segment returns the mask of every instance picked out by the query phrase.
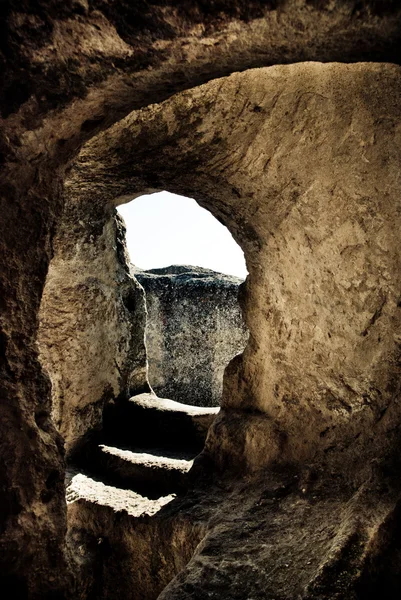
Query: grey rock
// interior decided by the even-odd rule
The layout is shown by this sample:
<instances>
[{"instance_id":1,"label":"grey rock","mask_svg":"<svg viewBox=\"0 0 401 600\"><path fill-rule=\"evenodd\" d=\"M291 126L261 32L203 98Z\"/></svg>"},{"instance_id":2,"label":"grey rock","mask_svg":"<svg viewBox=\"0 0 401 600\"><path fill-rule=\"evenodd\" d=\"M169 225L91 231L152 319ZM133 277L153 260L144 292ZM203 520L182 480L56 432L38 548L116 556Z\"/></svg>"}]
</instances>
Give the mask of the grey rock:
<instances>
[{"instance_id":1,"label":"grey rock","mask_svg":"<svg viewBox=\"0 0 401 600\"><path fill-rule=\"evenodd\" d=\"M222 394L224 369L233 357L243 351L248 337L238 302L238 295L241 279L199 267L177 265L164 268L142 271L133 267L133 273L145 290L147 309L146 341L149 367L149 383L158 395L192 405L205 406L219 406Z\"/></svg>"}]
</instances>

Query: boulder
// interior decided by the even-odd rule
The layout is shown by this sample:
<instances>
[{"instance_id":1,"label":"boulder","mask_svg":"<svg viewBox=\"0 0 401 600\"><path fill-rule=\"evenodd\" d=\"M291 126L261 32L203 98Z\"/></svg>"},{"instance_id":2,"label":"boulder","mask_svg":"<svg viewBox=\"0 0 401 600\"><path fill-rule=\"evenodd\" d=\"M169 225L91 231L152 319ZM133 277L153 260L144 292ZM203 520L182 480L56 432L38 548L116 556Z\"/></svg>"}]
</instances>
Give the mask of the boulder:
<instances>
[{"instance_id":1,"label":"boulder","mask_svg":"<svg viewBox=\"0 0 401 600\"><path fill-rule=\"evenodd\" d=\"M208 269L180 265L144 271L133 269L136 278L145 290L147 310L146 341L149 369L149 382L157 395L188 404L203 406L219 406L222 394L224 370L232 358L244 350L247 339L247 333L238 302L238 295L241 279L231 276L220 274Z\"/></svg>"}]
</instances>

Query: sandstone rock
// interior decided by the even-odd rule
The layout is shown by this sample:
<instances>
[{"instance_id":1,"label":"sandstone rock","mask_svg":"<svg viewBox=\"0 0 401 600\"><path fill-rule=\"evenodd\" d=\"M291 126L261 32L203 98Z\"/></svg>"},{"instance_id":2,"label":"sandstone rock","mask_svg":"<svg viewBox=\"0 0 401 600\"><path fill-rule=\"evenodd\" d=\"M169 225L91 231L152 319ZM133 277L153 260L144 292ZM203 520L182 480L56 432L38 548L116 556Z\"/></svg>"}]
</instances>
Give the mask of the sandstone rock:
<instances>
[{"instance_id":1,"label":"sandstone rock","mask_svg":"<svg viewBox=\"0 0 401 600\"><path fill-rule=\"evenodd\" d=\"M396 599L400 591L400 566L389 558L394 555L388 535L397 520L399 487L384 491L374 476L358 490L349 488L343 479L331 480L322 473L309 473L309 482L287 468L285 473L272 470L264 475L264 482L235 489L231 494L210 490L203 495L203 502L219 499L208 524L208 531L187 565L159 596L160 600L176 600L220 598L227 600L278 598L289 600L300 598L311 600L373 600L377 598ZM384 482L382 473L378 478Z\"/></svg>"},{"instance_id":2,"label":"sandstone rock","mask_svg":"<svg viewBox=\"0 0 401 600\"><path fill-rule=\"evenodd\" d=\"M221 400L224 369L235 355L243 351L246 344L247 334L238 303L238 291L241 280L235 277L221 274L207 269L183 266L182 265L144 271L133 268L134 275L145 290L147 309L146 341L149 367L149 382L157 395L189 404L203 406L218 406Z\"/></svg>"},{"instance_id":3,"label":"sandstone rock","mask_svg":"<svg viewBox=\"0 0 401 600\"><path fill-rule=\"evenodd\" d=\"M156 599L160 592L175 575L185 566L204 533L204 524L193 512L189 515L180 515L177 510L168 508L174 496L167 496L152 500L128 490L121 490L103 484L79 473L73 478L68 491L68 521L69 525L68 544L74 558L74 566L81 582L82 598L92 594L99 600L113 600L127 594L133 600Z\"/></svg>"},{"instance_id":4,"label":"sandstone rock","mask_svg":"<svg viewBox=\"0 0 401 600\"><path fill-rule=\"evenodd\" d=\"M399 282L399 249L394 236L400 193L398 175L400 140L394 128L400 114L400 72L398 66L371 64L350 65L309 63L249 71L213 82L127 117L84 148L69 181L72 190L83 186L87 203L96 196L117 203L154 186L192 197L225 223L245 252L250 273L241 300L250 337L242 358L234 359L226 374L221 414L207 441L207 452L222 466L240 464L245 470L262 468L274 461L300 461L322 459L339 460L339 469L347 459L350 469L388 447L398 414ZM152 167L158 156L157 176ZM148 144L142 149L144 130ZM133 168L127 167L131 155Z\"/></svg>"},{"instance_id":5,"label":"sandstone rock","mask_svg":"<svg viewBox=\"0 0 401 600\"><path fill-rule=\"evenodd\" d=\"M160 7L150 3L67 2L62 5L51 0L19 3L1 2L1 126L0 139L1 177L0 244L1 248L0 375L1 418L0 485L1 496L0 567L4 589L11 584L15 596L40 600L67 596L72 572L65 559L66 516L63 483L63 443L50 418L51 390L37 353L38 314L49 263L53 255L53 237L62 220L64 200L63 186L70 163L83 143L131 111L168 98L175 92L242 69L299 60L400 62L400 4L375 0L316 2L294 0L270 3L217 3L177 2ZM276 98L284 124L298 106L293 128L269 171L268 155L258 154L270 175L281 185L267 197L281 207L283 220L296 217L291 184L282 187L297 149L305 154L297 168L305 185L307 177L316 178L326 160L327 181L347 182L343 211L338 200L331 203L322 188L322 210L312 214L326 222L326 231L332 232L334 211L348 215L360 203L370 240L355 253L367 249L366 262L375 257L372 248L384 244L383 254L393 266L383 262L382 279L391 282L398 260L392 248L387 252L383 238L396 248L397 219L391 212L394 176L398 162L398 83L390 68L363 67L357 80L339 74L333 91L327 78L331 109L322 106L321 128L336 115L348 126L324 140L323 130L308 127L317 115L319 98L305 92L306 79L299 77L298 92ZM322 429L318 409L309 422L320 425L318 446L337 458L337 471L349 469L351 479L371 456L388 464L398 433L395 354L386 340L388 362L372 343L373 334L386 323L392 328L394 291L378 314L380 303L368 290L380 287L378 279L361 283L361 313L356 310L356 276L348 305L344 297L333 314L334 325L342 310L347 317L338 320L331 355L308 348L296 376L305 365L307 355L320 365L334 355L333 372L346 361L345 385L357 391L354 398L363 399L366 387L360 383L370 372L384 399L372 387L366 408L354 409L360 400L352 402L352 415L342 403L344 390L338 383L329 397L331 424ZM257 314L261 298L272 297L278 310L271 349L285 337L282 314L291 314L300 299L303 315L308 313L300 295L279 294L279 277L271 283L254 276L259 288L251 287L247 302ZM255 372L237 370L245 405L252 404L263 364L269 373L266 396L274 379L285 380L287 367L276 376L269 362L272 357L262 342ZM283 419L278 405L272 410L285 430L288 424L291 450L283 456L303 456L304 438L308 439L306 456L317 440L300 435L298 451L293 444L307 419L290 410L289 394ZM333 261L336 254L317 236L313 226L313 249L309 266L321 275L325 251ZM86 208L82 230L91 230L106 196L115 199L113 180L107 192ZM224 178L218 163L208 166L203 191L214 205L213 187ZM242 222L241 229L248 248L259 243L254 227L257 215ZM394 529L388 524L377 539L377 555L372 554L372 570L379 566L386 575L385 561L377 559L383 539L392 537ZM227 195L233 178L238 187L255 157L245 153L243 170L227 176ZM159 189L160 182L151 177L159 155L146 167L148 189ZM220 211L223 221L237 211L238 203L233 196ZM150 154L152 128L142 124L138 133ZM341 239L361 239L355 224L342 230ZM356 273L359 258L349 248L343 254ZM264 94L249 106L263 119ZM377 225L372 213L379 215L381 233L376 246L370 236ZM273 255L271 249L254 261L253 273ZM373 179L390 204L376 201ZM349 446L357 468L341 460ZM178 119L190 130L199 126L185 119L189 106ZM327 374L331 385L335 379L326 367L316 381L320 385ZM80 190L83 196L94 184L84 176ZM341 325L348 343L353 336L356 352L350 342L341 350ZM258 211L262 226L268 217L263 201ZM282 172L279 166L289 147L291 158ZM264 186L256 181L253 192L261 199ZM261 338L257 335L249 353L257 352ZM345 272L340 272L340 286L349 285ZM320 322L313 316L312 325L318 337ZM248 140L245 132L237 128L238 140ZM210 444L210 456L217 456L217 444ZM364 133L376 132L371 146ZM266 139L275 144L274 126ZM357 371L357 388L348 370ZM230 123L242 124L238 111ZM371 410L376 415L369 421L363 414ZM333 305L327 302L324 324ZM166 177L166 187L173 188L173 178ZM363 365L360 370L354 363L356 354ZM286 231L288 250L295 249ZM314 198L319 198L318 186L312 189ZM308 290L311 271L303 286ZM204 126L215 130L211 119ZM212 185L209 173L217 173ZM320 239L321 256L315 247ZM169 146L172 162L177 158ZM307 368L307 386L312 382ZM309 148L306 135L313 137ZM241 88L237 100L241 109ZM316 101L316 111L308 109Z\"/></svg>"},{"instance_id":6,"label":"sandstone rock","mask_svg":"<svg viewBox=\"0 0 401 600\"><path fill-rule=\"evenodd\" d=\"M363 64L351 65L308 63L249 71L218 80L131 115L85 146L70 176L70 190L83 186L86 203L98 196L113 204L150 189L165 189L193 197L228 226L246 254L249 275L240 299L250 336L245 352L230 363L225 375L222 409L210 429L204 452L195 463L193 473L203 481L206 472L235 480L231 511L224 495L224 511L208 525L208 533L187 567L163 593L165 598L263 598L267 591L272 597L318 599L335 597L361 599L375 577L374 564L391 578L399 578L397 567L384 567L385 556L394 552L385 532L397 513L398 483L384 474L397 472L400 421L399 400L399 249L395 236L400 197L399 166L400 68L394 65ZM258 478L254 495L238 487L238 476ZM283 470L271 488L269 483L278 464ZM393 584L389 598L395 598L398 588ZM291 468L298 479L289 483ZM142 149L144 130L149 145ZM158 173L152 167L157 155Z\"/></svg>"},{"instance_id":7,"label":"sandstone rock","mask_svg":"<svg viewBox=\"0 0 401 600\"><path fill-rule=\"evenodd\" d=\"M294 596L317 600L372 600L379 597L395 600L399 591L399 564L385 564L391 550L388 536L399 508L394 509L400 486L393 487L391 480L372 470L370 479L360 489L350 488L343 478L332 480L323 473L301 473L289 467L283 471L273 469L261 480L232 487L232 482L221 480L218 486L211 484L182 498L162 497L152 500L127 490L120 490L79 474L74 475L67 492L69 503L69 543L87 593L96 589L97 600L117 600L122 594L152 600L160 596L163 600L221 598L226 600L269 597L290 599ZM383 567L390 579L382 579ZM385 491L381 484L385 481L389 486ZM377 571L370 568L374 561Z\"/></svg>"},{"instance_id":8,"label":"sandstone rock","mask_svg":"<svg viewBox=\"0 0 401 600\"><path fill-rule=\"evenodd\" d=\"M117 214L103 227L96 222L93 232L80 238L80 228L65 229L69 222L67 216L56 240L57 255L51 263L41 304L40 323L38 338L42 362L50 376L52 383L52 416L63 437L68 455L77 452L87 438L101 428L103 409L106 401L117 398L128 398L133 394L149 390L144 336L146 317L144 294L140 285L129 275L125 243L125 228Z\"/></svg>"}]
</instances>

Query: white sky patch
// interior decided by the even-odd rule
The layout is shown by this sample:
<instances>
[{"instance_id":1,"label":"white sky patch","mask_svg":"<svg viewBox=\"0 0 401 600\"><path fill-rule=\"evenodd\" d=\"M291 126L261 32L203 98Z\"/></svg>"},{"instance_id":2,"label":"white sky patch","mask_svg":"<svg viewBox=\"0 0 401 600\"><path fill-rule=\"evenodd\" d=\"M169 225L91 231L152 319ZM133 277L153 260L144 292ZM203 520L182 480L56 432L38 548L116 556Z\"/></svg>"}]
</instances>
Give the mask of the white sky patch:
<instances>
[{"instance_id":1,"label":"white sky patch","mask_svg":"<svg viewBox=\"0 0 401 600\"><path fill-rule=\"evenodd\" d=\"M219 272L245 278L247 271L242 250L234 240L228 229L213 217L211 213L198 205L195 200L164 191L139 197L127 204L117 207L125 221L127 229L127 244L132 264L142 269L150 269L182 264L209 268Z\"/></svg>"}]
</instances>

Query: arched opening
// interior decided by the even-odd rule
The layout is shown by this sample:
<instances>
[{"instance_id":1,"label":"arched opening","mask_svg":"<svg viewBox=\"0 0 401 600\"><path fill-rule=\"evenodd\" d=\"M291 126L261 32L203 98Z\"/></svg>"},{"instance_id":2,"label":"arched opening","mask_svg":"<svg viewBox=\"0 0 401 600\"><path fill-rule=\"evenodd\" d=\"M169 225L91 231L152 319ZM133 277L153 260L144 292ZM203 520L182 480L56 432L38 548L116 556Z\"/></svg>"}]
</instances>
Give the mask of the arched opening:
<instances>
[{"instance_id":1,"label":"arched opening","mask_svg":"<svg viewBox=\"0 0 401 600\"><path fill-rule=\"evenodd\" d=\"M221 400L224 370L232 358L243 351L247 340L247 332L238 302L239 288L247 273L243 252L226 227L192 199L167 192L161 192L139 197L129 203L119 206L118 211L125 221L127 246L131 263L131 271L145 290L147 313L146 337L149 383L158 396L197 406L218 406Z\"/></svg>"},{"instance_id":2,"label":"arched opening","mask_svg":"<svg viewBox=\"0 0 401 600\"><path fill-rule=\"evenodd\" d=\"M291 72L279 69L263 89L259 75L242 86L234 74L235 95L219 82L212 97L203 90L197 96L208 100L207 113L216 117L204 127L195 102L182 103L153 135L151 120L136 129L132 138L162 139L164 130L183 154L203 139L198 169L246 197L249 237L268 250L256 260L249 290L255 353L239 380L242 394L231 403L241 415L236 433L244 429L247 409L265 409L284 440L273 457L301 462L300 489L283 477L251 503L252 488L231 508L223 494L217 499L221 514L234 513L231 522L215 519L215 534L202 547L200 560L164 598L214 597L229 598L296 597L399 597L399 588L391 571L397 569L398 495L386 496L399 479L399 288L399 156L400 76L388 65L372 65L372 61L400 62L400 3L395 1L208 3L67 2L59 12L47 0L37 3L2 2L2 52L5 74L1 103L2 209L1 345L2 395L2 575L19 596L34 598L63 598L70 568L64 562L65 513L62 500L62 449L48 418L50 390L38 364L35 341L40 298L51 253L52 233L62 209L61 184L65 169L80 144L133 109L153 103L208 80L255 67L308 60L338 63L334 67L291 66ZM77 576L76 597L116 598L140 596L132 564L143 574L140 542L124 563L120 560L123 534L110 541L112 519L104 511L98 535L77 554L82 565L98 552L100 556L93 578ZM87 386L88 378L81 377L75 389L94 397L117 393L119 387L104 350L116 316L110 303L112 283L92 270L76 298L100 317L87 339L99 340L100 361L83 342L80 362L96 364L98 388ZM314 484L309 460L319 446L326 453L314 461L322 495ZM191 116L189 145L180 144L179 124ZM242 450L235 434L225 447L241 461ZM146 184L126 186L130 190L167 187L149 176ZM274 430L264 427L248 454L266 438L275 441ZM136 304L127 284L120 310ZM126 379L123 347L117 351L117 367ZM163 152L163 143L151 159L161 171L167 160L155 161ZM363 571L365 578L359 594L351 584ZM141 159L126 161L127 147L119 142L126 166L141 163ZM99 290L86 305L85 298L96 279ZM87 189L99 182L105 160L96 177L86 179ZM263 452L258 464L271 465L272 453ZM266 218L260 237L252 235L265 214ZM72 302L74 295L71 282L62 289ZM88 237L101 235L87 220ZM75 327L81 333L86 327L82 317ZM220 97L223 111L216 115L214 108ZM142 376L139 364L135 378L138 387ZM253 180L246 196L246 178ZM267 264L271 277L262 277Z\"/></svg>"},{"instance_id":3,"label":"arched opening","mask_svg":"<svg viewBox=\"0 0 401 600\"><path fill-rule=\"evenodd\" d=\"M98 465L125 479L128 472L120 465L129 455L130 469L139 470L134 453L143 457L153 434L158 443L192 439L198 451L214 414L201 407L179 409L168 399L160 406L152 394L143 394L147 384L142 323L133 318L126 330L127 314L143 314L141 289L132 285L126 255L123 226L114 207L143 193L168 189L193 197L227 225L246 251L250 274L241 301L250 331L249 341L242 357L231 362L226 374L222 408L207 437L203 460L213 473L266 474L267 468L306 465L308 460L324 460L322 472L343 474L345 464L348 477L360 477L359 465L382 451L380 439L370 436L372 408L380 409L377 422L387 427L392 418L382 419L397 393L392 384L399 371L388 369L388 356L394 349L393 331L399 331L399 246L384 254L386 226L378 246L374 218L380 212L386 225L396 222L393 207L400 197L395 183L392 203L376 191L376 177L360 159L361 147L376 160L388 151L389 129L376 128L384 106L393 115L386 95L374 108L376 119L366 130L376 146L364 149L342 118L348 101L353 105L354 127L364 129L360 107L365 101L365 84L368 79L379 94L375 65L355 71L348 66L312 64L239 74L196 91L131 115L85 146L70 176L65 218L50 274L60 297L60 313L76 315L61 337L69 341L76 333L98 350L87 359L81 352L79 366L80 400L64 420L70 448L98 425L104 404L108 406L109 441L101 447ZM109 519L111 490L101 502L99 485L94 492L85 489L86 514L78 503L73 502L74 527L83 531L80 540L90 551L105 532L113 549L103 581L112 586L120 572L131 568L129 583L137 582L138 571L132 569L135 544L130 532L121 569L121 523ZM266 490L247 511L273 509L292 537L294 508L312 536L322 516L331 520L335 531L343 532L343 500L336 502L336 511L317 513L310 517L303 502L314 483L308 472L301 478L273 473ZM190 517L178 535L193 549L206 530L200 526L194 536ZM182 552L177 563L173 539L167 535L164 563L183 565L191 552ZM171 470L172 461L189 459L153 454L152 470ZM372 293L361 300L358 288L368 268ZM332 556L332 527L320 546L326 557ZM128 446L129 438L142 445L135 453L115 443L117 438ZM234 549L236 556L244 554L242 530ZM313 559L313 573L320 573L321 551ZM273 545L284 550L281 525ZM58 351L67 367L71 358L61 345ZM186 436L177 435L177 417L186 429ZM82 433L68 430L76 422L84 425ZM349 552L341 532L339 551ZM151 547L145 563L149 566L155 556ZM353 540L359 529L346 526ZM160 501L160 479L153 499ZM385 319L398 327L381 328ZM253 530L272 521L262 518ZM382 268L383 254L390 278ZM338 184L350 181L346 192ZM369 211L373 198L378 211ZM168 489L163 484L163 498L168 498ZM268 563L275 565L275 550ZM307 92L299 83L307 79ZM229 118L226 106L234 107ZM106 562L101 554L97 566ZM380 336L369 335L376 328ZM286 508L279 506L284 496Z\"/></svg>"},{"instance_id":4,"label":"arched opening","mask_svg":"<svg viewBox=\"0 0 401 600\"><path fill-rule=\"evenodd\" d=\"M86 565L80 565L82 579L90 576L102 562L110 544L115 558L131 583L138 580L138 598L153 599L189 560L207 530L204 521L194 524L178 512L167 527L162 516L141 524L142 515L155 516L179 494L187 492L194 457L203 449L209 427L218 413L218 407L188 406L169 400L160 400L153 394L148 382L146 352L144 341L145 315L144 294L129 266L123 222L113 206L100 207L72 197L67 205L55 244L55 254L50 267L41 307L41 329L38 337L42 360L52 380L54 405L53 417L66 442L69 465L67 472L67 493L69 524L67 539L72 551L97 547ZM234 279L236 285L230 287L232 299L236 301L240 280L231 276L223 276L223 289ZM125 512L127 530L121 536L121 524L116 516L121 509ZM210 287L212 277L200 271L198 279ZM110 579L107 571L101 581L106 595ZM214 286L208 300L217 301ZM95 589L98 583L90 580L89 586ZM107 542L99 539L100 528ZM211 304L208 310L214 318L214 310ZM196 298L192 303L193 311L197 308ZM224 364L220 362L220 373L230 358ZM237 318L242 318L236 305ZM126 537L127 547L120 541Z\"/></svg>"},{"instance_id":5,"label":"arched opening","mask_svg":"<svg viewBox=\"0 0 401 600\"><path fill-rule=\"evenodd\" d=\"M140 196L131 202L119 205L118 211L125 220L127 247L133 264L141 270L168 267L172 265L190 265L245 279L247 272L244 254L240 246L236 243L228 229L207 210L202 208L194 199L164 191Z\"/></svg>"}]
</instances>

